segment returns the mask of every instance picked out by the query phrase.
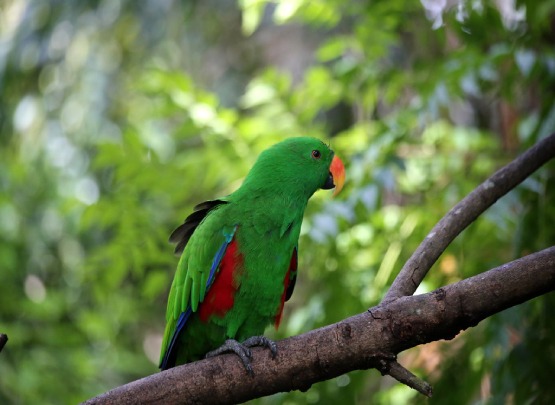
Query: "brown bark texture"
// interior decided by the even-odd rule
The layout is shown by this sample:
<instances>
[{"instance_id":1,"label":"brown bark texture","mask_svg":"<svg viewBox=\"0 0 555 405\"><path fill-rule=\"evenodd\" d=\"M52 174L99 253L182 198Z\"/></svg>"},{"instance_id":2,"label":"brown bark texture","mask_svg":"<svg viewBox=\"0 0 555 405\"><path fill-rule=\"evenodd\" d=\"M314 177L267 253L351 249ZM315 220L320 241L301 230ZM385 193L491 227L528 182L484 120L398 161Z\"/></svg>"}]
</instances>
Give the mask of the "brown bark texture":
<instances>
[{"instance_id":1,"label":"brown bark texture","mask_svg":"<svg viewBox=\"0 0 555 405\"><path fill-rule=\"evenodd\" d=\"M337 323L277 342L278 354L274 360L267 349L254 347L252 363L255 375L248 375L236 355L223 355L173 368L121 386L89 400L84 404L137 404L141 403L188 404L232 404L279 392L309 389L312 384L329 379L354 370L376 368L428 396L432 394L431 387L398 364L395 359L399 352L418 345L442 339L452 339L462 330L474 326L487 317L555 289L555 247L550 247L475 276L421 295L412 295L429 269L453 239L491 205L555 155L555 134L547 137L489 178L452 209L431 231L402 269L382 303L364 312Z\"/></svg>"}]
</instances>

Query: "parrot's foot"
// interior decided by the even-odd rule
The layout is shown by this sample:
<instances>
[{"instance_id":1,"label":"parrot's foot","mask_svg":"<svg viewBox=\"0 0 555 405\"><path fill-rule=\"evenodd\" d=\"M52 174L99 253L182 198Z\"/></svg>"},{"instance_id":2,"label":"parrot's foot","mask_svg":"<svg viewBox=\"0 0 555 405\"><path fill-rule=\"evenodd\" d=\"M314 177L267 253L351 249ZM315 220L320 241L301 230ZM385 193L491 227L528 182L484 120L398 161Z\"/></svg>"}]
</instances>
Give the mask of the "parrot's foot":
<instances>
[{"instance_id":1,"label":"parrot's foot","mask_svg":"<svg viewBox=\"0 0 555 405\"><path fill-rule=\"evenodd\" d=\"M256 346L263 346L269 348L274 359L277 354L277 346L275 342L263 336L253 336L253 337L246 339L242 344L233 339L226 340L224 344L218 348L206 354L206 358L213 357L225 353L233 352L240 358L248 374L255 375L249 360L253 357L250 348Z\"/></svg>"},{"instance_id":2,"label":"parrot's foot","mask_svg":"<svg viewBox=\"0 0 555 405\"><path fill-rule=\"evenodd\" d=\"M242 344L244 346L249 347L262 346L268 348L271 352L272 358L275 358L277 354L277 346L275 342L269 339L264 336L254 336L245 340Z\"/></svg>"}]
</instances>

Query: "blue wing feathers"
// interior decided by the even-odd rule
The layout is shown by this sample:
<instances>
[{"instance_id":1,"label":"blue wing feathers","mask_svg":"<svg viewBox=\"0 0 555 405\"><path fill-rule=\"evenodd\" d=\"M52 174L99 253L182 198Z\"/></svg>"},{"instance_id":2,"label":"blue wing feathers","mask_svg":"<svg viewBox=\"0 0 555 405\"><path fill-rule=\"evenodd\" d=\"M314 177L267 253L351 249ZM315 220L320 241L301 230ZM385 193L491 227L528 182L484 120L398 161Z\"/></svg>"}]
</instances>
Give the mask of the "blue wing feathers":
<instances>
[{"instance_id":1,"label":"blue wing feathers","mask_svg":"<svg viewBox=\"0 0 555 405\"><path fill-rule=\"evenodd\" d=\"M166 352L163 360L160 366L161 370L165 370L171 367L175 364L175 357L176 353L174 353L174 347L178 339L179 333L180 332L192 313L192 309L189 307L186 311L181 313L177 323L176 328L169 346ZM171 362L171 365L167 366L170 361L170 357L174 357Z\"/></svg>"},{"instance_id":2,"label":"blue wing feathers","mask_svg":"<svg viewBox=\"0 0 555 405\"><path fill-rule=\"evenodd\" d=\"M186 311L180 314L173 334L171 340L160 367L163 370L173 367L175 364L177 354L176 350L176 343L180 334L193 312L192 306L188 302ZM225 254L227 248L233 239L237 226L234 226L230 232L224 232L224 241L218 250L212 262L209 275L206 281L206 290L201 298L203 299L213 282L221 261ZM188 277L185 282L191 282ZM197 293L192 291L191 295Z\"/></svg>"},{"instance_id":3,"label":"blue wing feathers","mask_svg":"<svg viewBox=\"0 0 555 405\"><path fill-rule=\"evenodd\" d=\"M206 292L207 292L213 281L216 272L226 251L227 247L231 242L235 233L237 226L235 226L231 232L226 234L224 232L225 239L213 260L210 271L209 276L206 283Z\"/></svg>"}]
</instances>

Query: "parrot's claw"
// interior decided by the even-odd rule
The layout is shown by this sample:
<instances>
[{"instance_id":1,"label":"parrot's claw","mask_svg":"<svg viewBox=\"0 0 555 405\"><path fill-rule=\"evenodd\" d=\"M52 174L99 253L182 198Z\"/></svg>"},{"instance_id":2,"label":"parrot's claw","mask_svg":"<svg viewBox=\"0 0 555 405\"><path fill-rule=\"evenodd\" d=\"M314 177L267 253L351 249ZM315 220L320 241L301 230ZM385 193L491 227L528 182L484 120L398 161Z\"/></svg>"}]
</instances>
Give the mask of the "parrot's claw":
<instances>
[{"instance_id":1,"label":"parrot's claw","mask_svg":"<svg viewBox=\"0 0 555 405\"><path fill-rule=\"evenodd\" d=\"M208 358L216 356L225 353L233 352L240 358L248 374L254 377L254 372L251 365L250 360L252 358L252 354L250 348L256 346L264 346L270 349L273 358L275 358L277 354L277 346L275 342L263 336L253 336L253 337L246 339L242 344L233 339L226 340L224 344L218 348L207 353L205 357Z\"/></svg>"},{"instance_id":2,"label":"parrot's claw","mask_svg":"<svg viewBox=\"0 0 555 405\"><path fill-rule=\"evenodd\" d=\"M277 346L275 342L269 339L264 336L254 336L245 340L242 345L247 347L262 346L267 347L271 352L273 358L275 358L277 354Z\"/></svg>"},{"instance_id":3,"label":"parrot's claw","mask_svg":"<svg viewBox=\"0 0 555 405\"><path fill-rule=\"evenodd\" d=\"M216 356L225 353L233 352L240 358L249 375L254 375L252 367L250 363L250 359L252 356L250 349L246 346L233 339L227 339L223 345L216 349L207 353L205 357L208 358Z\"/></svg>"}]
</instances>

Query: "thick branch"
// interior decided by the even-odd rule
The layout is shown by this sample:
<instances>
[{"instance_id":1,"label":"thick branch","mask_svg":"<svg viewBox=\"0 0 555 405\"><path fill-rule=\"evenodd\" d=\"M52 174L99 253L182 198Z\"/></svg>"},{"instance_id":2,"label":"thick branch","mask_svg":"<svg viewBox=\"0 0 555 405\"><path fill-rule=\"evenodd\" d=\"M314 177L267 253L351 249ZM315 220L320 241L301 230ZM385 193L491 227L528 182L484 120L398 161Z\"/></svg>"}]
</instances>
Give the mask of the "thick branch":
<instances>
[{"instance_id":1,"label":"thick branch","mask_svg":"<svg viewBox=\"0 0 555 405\"><path fill-rule=\"evenodd\" d=\"M453 239L459 234L481 214L501 197L510 191L545 163L555 156L555 134L552 134L539 142L520 156L494 174L463 199L442 218L431 231L405 264L385 296L384 301L413 294L429 270Z\"/></svg>"},{"instance_id":2,"label":"thick branch","mask_svg":"<svg viewBox=\"0 0 555 405\"><path fill-rule=\"evenodd\" d=\"M147 377L117 388L90 400L86 404L186 403L191 404L216 404L237 403L265 395L298 389L307 390L314 383L335 377L353 370L378 367L384 353L397 353L417 345L441 339L451 339L462 330L472 326L493 314L555 289L555 246L424 295L408 296L384 303L364 313L346 319L338 323L278 342L278 355L274 361L267 350L259 348L253 350L254 377L248 376L235 355L225 355L184 365Z\"/></svg>"}]
</instances>

